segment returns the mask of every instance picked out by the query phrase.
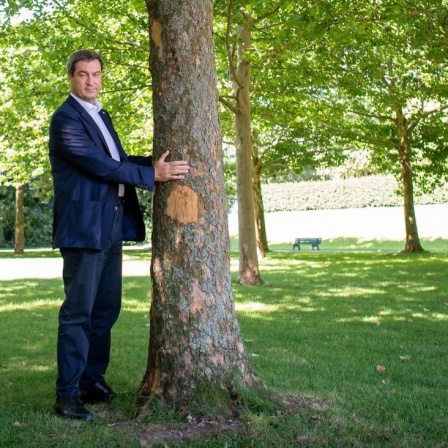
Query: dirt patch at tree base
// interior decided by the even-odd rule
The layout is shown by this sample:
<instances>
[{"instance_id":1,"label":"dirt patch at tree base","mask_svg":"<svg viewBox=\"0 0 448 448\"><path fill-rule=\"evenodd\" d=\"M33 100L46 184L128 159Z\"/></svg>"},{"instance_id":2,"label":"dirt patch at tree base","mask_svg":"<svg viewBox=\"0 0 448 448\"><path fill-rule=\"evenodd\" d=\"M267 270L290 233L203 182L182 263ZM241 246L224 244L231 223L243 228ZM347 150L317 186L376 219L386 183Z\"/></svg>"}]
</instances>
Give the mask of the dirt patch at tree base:
<instances>
[{"instance_id":1,"label":"dirt patch at tree base","mask_svg":"<svg viewBox=\"0 0 448 448\"><path fill-rule=\"evenodd\" d=\"M212 419L209 418L197 420L193 418L191 422L185 424L181 424L175 427L165 427L162 425L149 425L143 433L139 434L139 439L141 447L149 447L162 446L166 443L185 443L189 441L201 439L209 439L228 431L239 432L244 431L247 423L237 419Z\"/></svg>"},{"instance_id":2,"label":"dirt patch at tree base","mask_svg":"<svg viewBox=\"0 0 448 448\"><path fill-rule=\"evenodd\" d=\"M250 418L236 417L232 418L216 417L196 417L189 414L183 422L166 424L141 422L137 419L133 421L118 421L107 425L132 435L133 441L138 440L141 447L162 448L171 445L181 446L189 442L197 442L209 440L220 436L224 433L232 433L241 438L249 437L251 430ZM271 424L275 424L275 420L289 415L306 414L310 420L320 420L320 412L324 407L320 401L297 395L282 396L282 406L273 416L263 415ZM113 419L107 407L94 410L96 416L107 421Z\"/></svg>"},{"instance_id":3,"label":"dirt patch at tree base","mask_svg":"<svg viewBox=\"0 0 448 448\"><path fill-rule=\"evenodd\" d=\"M152 448L164 447L168 444L177 444L181 445L190 441L195 441L217 437L224 432L244 433L248 422L241 419L203 418L193 418L183 423L173 423L169 424L153 423L127 422L119 422L108 425L124 432L132 436L132 440L138 440L141 447L154 447ZM107 419L106 415L96 412L96 416Z\"/></svg>"}]
</instances>

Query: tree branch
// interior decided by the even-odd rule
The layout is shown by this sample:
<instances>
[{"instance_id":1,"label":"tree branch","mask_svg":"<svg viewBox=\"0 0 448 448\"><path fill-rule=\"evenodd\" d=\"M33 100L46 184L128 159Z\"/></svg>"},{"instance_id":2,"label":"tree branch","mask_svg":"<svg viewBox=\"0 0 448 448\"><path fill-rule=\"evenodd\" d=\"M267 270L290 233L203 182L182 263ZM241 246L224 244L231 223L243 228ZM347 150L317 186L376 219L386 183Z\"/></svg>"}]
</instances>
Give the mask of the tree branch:
<instances>
[{"instance_id":1,"label":"tree branch","mask_svg":"<svg viewBox=\"0 0 448 448\"><path fill-rule=\"evenodd\" d=\"M426 111L424 111L409 124L408 131L410 133L412 133L423 117L425 117L448 109L448 103L447 105Z\"/></svg>"},{"instance_id":2,"label":"tree branch","mask_svg":"<svg viewBox=\"0 0 448 448\"><path fill-rule=\"evenodd\" d=\"M54 2L60 9L61 13L71 20L76 24L81 26L86 30L93 34L98 34L98 29L89 27L79 19L67 13L63 6L58 0L54 0ZM104 37L104 40L118 45L139 48L147 53L151 52L149 48L137 43L128 41L123 41L107 38L109 37Z\"/></svg>"},{"instance_id":3,"label":"tree branch","mask_svg":"<svg viewBox=\"0 0 448 448\"><path fill-rule=\"evenodd\" d=\"M393 122L394 121L393 117L383 115L379 115L364 113L359 111L351 110L347 110L347 112L355 115L362 116L369 118L375 118L381 120L391 121Z\"/></svg>"},{"instance_id":4,"label":"tree branch","mask_svg":"<svg viewBox=\"0 0 448 448\"><path fill-rule=\"evenodd\" d=\"M266 12L267 13L262 14L254 19L253 18L253 23L257 23L265 19L266 18L271 16L278 12L278 11L283 4L287 2L285 1L281 1L276 5L275 5L271 10Z\"/></svg>"},{"instance_id":5,"label":"tree branch","mask_svg":"<svg viewBox=\"0 0 448 448\"><path fill-rule=\"evenodd\" d=\"M237 110L235 106L231 103L223 96L219 96L218 98L219 102L229 109L232 112L236 114L237 112Z\"/></svg>"},{"instance_id":6,"label":"tree branch","mask_svg":"<svg viewBox=\"0 0 448 448\"><path fill-rule=\"evenodd\" d=\"M233 4L233 0L229 0L228 8L227 13L227 25L225 39L225 43L227 55L229 63L229 67L234 81L241 89L242 85L238 78L237 78L235 66L234 66L232 53L230 45L230 40L231 18L231 9Z\"/></svg>"},{"instance_id":7,"label":"tree branch","mask_svg":"<svg viewBox=\"0 0 448 448\"><path fill-rule=\"evenodd\" d=\"M344 134L353 140L371 144L375 146L383 146L395 149L398 149L399 145L389 140L384 140L370 137L362 133L349 130L342 128L336 127L324 122L317 122L321 125L340 134Z\"/></svg>"}]
</instances>

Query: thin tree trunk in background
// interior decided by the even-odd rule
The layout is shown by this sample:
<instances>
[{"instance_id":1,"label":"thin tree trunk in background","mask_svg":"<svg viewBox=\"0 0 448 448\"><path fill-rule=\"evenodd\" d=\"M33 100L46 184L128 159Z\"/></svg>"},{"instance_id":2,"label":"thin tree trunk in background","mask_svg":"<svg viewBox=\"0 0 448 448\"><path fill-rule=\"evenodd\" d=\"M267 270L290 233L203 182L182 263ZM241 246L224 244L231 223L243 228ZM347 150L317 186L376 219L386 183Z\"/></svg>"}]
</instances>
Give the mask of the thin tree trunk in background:
<instances>
[{"instance_id":1,"label":"thin tree trunk in background","mask_svg":"<svg viewBox=\"0 0 448 448\"><path fill-rule=\"evenodd\" d=\"M150 317L150 339L147 368L138 396L146 399L141 412L149 411L154 398L177 408L188 408L208 391L218 391L224 398L219 404L234 398L239 385L247 387L260 382L252 370L243 345L234 307L230 273L230 247L221 140L217 101L216 72L214 58L212 19L213 4L211 0L147 0L150 22L151 51L150 66L153 83L154 132L154 155L159 157L166 149L170 149L171 159L187 159L192 167L186 180L157 185L153 201L153 222L151 270L152 298Z\"/></svg>"},{"instance_id":2,"label":"thin tree trunk in background","mask_svg":"<svg viewBox=\"0 0 448 448\"><path fill-rule=\"evenodd\" d=\"M23 254L25 247L24 221L24 220L24 184L16 186L15 191L15 228L14 251L15 254Z\"/></svg>"},{"instance_id":3,"label":"thin tree trunk in background","mask_svg":"<svg viewBox=\"0 0 448 448\"><path fill-rule=\"evenodd\" d=\"M257 251L257 243L255 225L255 206L253 184L253 176L251 133L250 90L251 69L250 62L245 58L245 54L250 46L251 22L247 21L238 27L239 40L238 49L238 60L236 74L237 79L235 83L236 105L235 121L236 133L236 169L238 208L239 269L238 280L240 284L252 285L261 284L262 280L260 276Z\"/></svg>"},{"instance_id":4,"label":"thin tree trunk in background","mask_svg":"<svg viewBox=\"0 0 448 448\"><path fill-rule=\"evenodd\" d=\"M399 150L399 160L400 162L403 190L404 210L406 241L404 252L420 252L425 251L421 245L419 237L414 204L413 179L410 156L411 150L406 120L402 112L399 108L396 112L396 122L400 139Z\"/></svg>"},{"instance_id":5,"label":"thin tree trunk in background","mask_svg":"<svg viewBox=\"0 0 448 448\"><path fill-rule=\"evenodd\" d=\"M259 159L257 150L254 144L253 155L253 182L254 194L255 216L256 240L259 253L261 257L265 257L266 253L270 251L267 238L266 229L264 209L262 192L261 181L261 176L262 168L260 159Z\"/></svg>"}]
</instances>

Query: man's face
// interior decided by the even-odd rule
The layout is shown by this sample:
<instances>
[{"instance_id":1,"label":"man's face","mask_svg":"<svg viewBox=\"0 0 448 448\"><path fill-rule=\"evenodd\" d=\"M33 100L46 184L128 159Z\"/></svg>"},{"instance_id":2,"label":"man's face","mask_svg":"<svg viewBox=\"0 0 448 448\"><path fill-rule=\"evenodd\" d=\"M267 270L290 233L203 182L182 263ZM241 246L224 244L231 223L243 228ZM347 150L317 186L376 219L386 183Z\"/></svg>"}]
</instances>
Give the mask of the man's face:
<instances>
[{"instance_id":1,"label":"man's face","mask_svg":"<svg viewBox=\"0 0 448 448\"><path fill-rule=\"evenodd\" d=\"M96 98L100 92L102 84L102 79L101 64L97 59L92 61L80 61L76 63L76 67L73 76L69 74L68 78L71 85L71 91L74 95L83 100L92 104L94 104Z\"/></svg>"}]
</instances>

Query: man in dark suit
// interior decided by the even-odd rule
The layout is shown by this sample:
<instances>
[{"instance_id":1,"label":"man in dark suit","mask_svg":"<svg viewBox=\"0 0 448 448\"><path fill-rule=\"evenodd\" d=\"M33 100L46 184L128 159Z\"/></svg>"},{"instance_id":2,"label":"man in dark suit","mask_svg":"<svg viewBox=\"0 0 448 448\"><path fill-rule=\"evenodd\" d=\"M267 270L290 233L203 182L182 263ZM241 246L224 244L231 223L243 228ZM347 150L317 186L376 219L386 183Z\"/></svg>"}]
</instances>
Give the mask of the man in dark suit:
<instances>
[{"instance_id":1,"label":"man in dark suit","mask_svg":"<svg viewBox=\"0 0 448 448\"><path fill-rule=\"evenodd\" d=\"M84 407L85 403L108 402L117 395L104 379L109 361L112 327L119 315L121 304L122 260L122 240L141 241L145 238L144 224L136 193L135 187L152 190L156 181L161 182L183 179L190 169L186 161L167 162L168 150L154 164L151 157L126 155L107 112L103 110L97 99L101 89L103 63L100 55L90 50L79 50L69 57L67 67L71 93L64 103L57 109L51 120L49 134L49 154L53 177L54 195L53 248L59 248L63 259L63 278L65 299L60 309L57 349L56 413L67 418L91 420L94 416Z\"/></svg>"}]
</instances>

